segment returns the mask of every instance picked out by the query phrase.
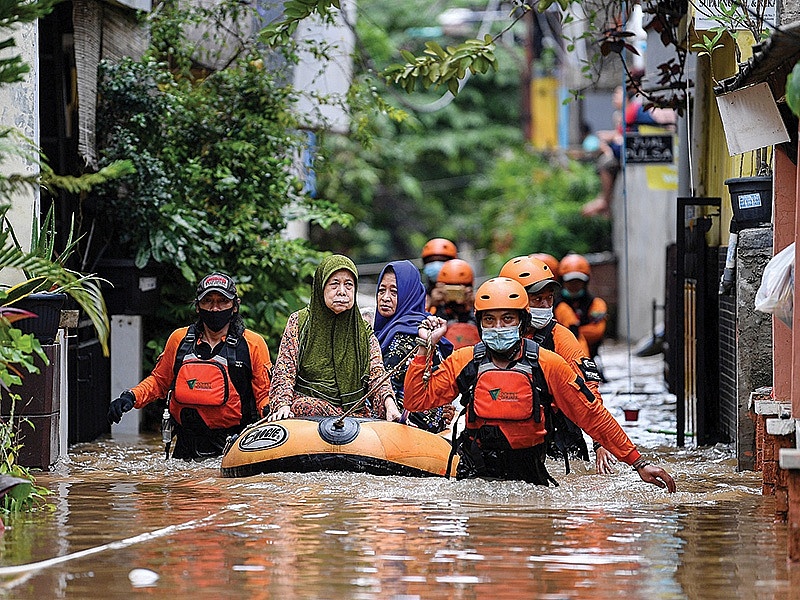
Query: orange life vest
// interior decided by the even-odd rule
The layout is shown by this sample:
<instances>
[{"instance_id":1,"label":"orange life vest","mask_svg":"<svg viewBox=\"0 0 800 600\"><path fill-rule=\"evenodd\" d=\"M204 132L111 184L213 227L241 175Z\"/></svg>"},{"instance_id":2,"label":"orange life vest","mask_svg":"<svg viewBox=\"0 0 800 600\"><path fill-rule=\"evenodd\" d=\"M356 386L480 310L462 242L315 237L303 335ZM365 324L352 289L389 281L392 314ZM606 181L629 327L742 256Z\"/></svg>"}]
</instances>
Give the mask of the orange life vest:
<instances>
[{"instance_id":1,"label":"orange life vest","mask_svg":"<svg viewBox=\"0 0 800 600\"><path fill-rule=\"evenodd\" d=\"M530 448L540 441L544 431L543 409L536 383L534 370L538 370L538 345L528 340L524 340L524 358L508 369L497 368L491 360L484 360L485 348L481 348L482 344L476 345L475 358L478 365L476 381L471 396L468 400L466 426L468 436L477 438L479 445L485 445L479 433L482 428L495 426L501 431L510 449Z\"/></svg>"},{"instance_id":2,"label":"orange life vest","mask_svg":"<svg viewBox=\"0 0 800 600\"><path fill-rule=\"evenodd\" d=\"M209 429L224 429L241 425L246 420L252 420L250 402L244 402L250 409L243 411L242 397L235 382L232 366L240 370L249 368L249 350L243 339L233 335L228 336L221 351L207 360L202 359L195 354L196 334L191 326L176 355L175 378L170 394L169 407L170 413L178 423L182 424L181 412L185 409L195 409ZM237 352L239 345L243 345L243 352ZM247 357L237 356L246 353Z\"/></svg>"}]
</instances>

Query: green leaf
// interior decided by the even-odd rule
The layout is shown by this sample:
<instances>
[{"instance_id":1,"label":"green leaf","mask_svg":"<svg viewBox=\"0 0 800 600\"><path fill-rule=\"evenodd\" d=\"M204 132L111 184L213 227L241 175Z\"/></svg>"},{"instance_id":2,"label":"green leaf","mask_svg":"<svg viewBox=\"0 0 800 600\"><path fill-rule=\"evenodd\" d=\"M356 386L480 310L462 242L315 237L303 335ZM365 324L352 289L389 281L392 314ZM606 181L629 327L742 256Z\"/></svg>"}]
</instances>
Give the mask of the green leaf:
<instances>
[{"instance_id":1,"label":"green leaf","mask_svg":"<svg viewBox=\"0 0 800 600\"><path fill-rule=\"evenodd\" d=\"M786 85L786 100L787 104L795 116L800 116L800 61L794 67L791 73L788 75Z\"/></svg>"}]
</instances>

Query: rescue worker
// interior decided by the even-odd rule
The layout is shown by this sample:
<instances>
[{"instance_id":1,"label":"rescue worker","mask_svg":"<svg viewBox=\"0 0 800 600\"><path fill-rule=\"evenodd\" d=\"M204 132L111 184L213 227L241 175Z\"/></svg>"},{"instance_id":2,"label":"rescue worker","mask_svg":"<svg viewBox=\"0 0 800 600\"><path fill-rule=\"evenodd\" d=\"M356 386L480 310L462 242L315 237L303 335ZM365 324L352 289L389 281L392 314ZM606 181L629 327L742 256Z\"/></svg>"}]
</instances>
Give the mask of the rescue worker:
<instances>
[{"instance_id":1,"label":"rescue worker","mask_svg":"<svg viewBox=\"0 0 800 600\"><path fill-rule=\"evenodd\" d=\"M605 335L607 318L607 305L604 300L591 294L588 289L588 285L591 274L591 268L587 259L580 254L568 254L559 262L559 270L562 282L559 301L554 309L556 320L571 329L574 333L582 335L586 340L589 358L595 360Z\"/></svg>"},{"instance_id":2,"label":"rescue worker","mask_svg":"<svg viewBox=\"0 0 800 600\"><path fill-rule=\"evenodd\" d=\"M188 460L222 455L227 436L240 432L244 426L260 418L268 405L271 362L268 348L263 338L245 327L239 311L240 301L235 282L228 274L213 272L203 278L197 286L194 304L198 319L196 323L176 330L170 336L150 375L132 389L123 392L111 403L108 414L109 421L118 423L124 413L134 408L141 408L157 399L166 397L177 440L172 457Z\"/></svg>"},{"instance_id":3,"label":"rescue worker","mask_svg":"<svg viewBox=\"0 0 800 600\"><path fill-rule=\"evenodd\" d=\"M457 258L457 246L451 241L444 238L433 238L424 244L421 255L423 264L422 271L422 276L426 291L426 309L430 309L430 307L441 302L441 297L432 298L433 294L439 272L443 265L448 261Z\"/></svg>"},{"instance_id":4,"label":"rescue worker","mask_svg":"<svg viewBox=\"0 0 800 600\"><path fill-rule=\"evenodd\" d=\"M479 342L480 338L474 313L474 272L468 262L456 258L445 263L439 272L434 294L442 300L431 308L431 313L436 314L447 320L448 326L446 337L453 345L454 349L473 345Z\"/></svg>"},{"instance_id":5,"label":"rescue worker","mask_svg":"<svg viewBox=\"0 0 800 600\"><path fill-rule=\"evenodd\" d=\"M500 272L500 276L512 278L522 284L527 293L530 317L530 325L523 335L533 340L542 347L554 352L563 358L576 374L580 376L597 400L602 403L602 397L598 386L602 379L594 361L587 356L585 346L578 341L571 331L555 320L553 311L555 296L560 287L550 267L543 261L530 255L513 258L504 265ZM596 471L602 474L613 473L614 456L595 441L594 448L596 459ZM577 455L588 460L588 454L580 444L584 440L578 429Z\"/></svg>"},{"instance_id":6,"label":"rescue worker","mask_svg":"<svg viewBox=\"0 0 800 600\"><path fill-rule=\"evenodd\" d=\"M428 317L419 327L420 346L406 373L405 390L406 409L425 410L451 402L460 392L466 411L466 425L454 448L460 456L457 478L482 477L521 480L540 485L556 483L545 467L545 450L549 416L553 410L560 410L624 463L632 465L642 480L672 492L676 489L674 479L663 469L650 464L642 456L617 422L561 357L522 337L530 319L527 294L523 286L512 278L498 277L487 281L477 290L475 304L482 342L456 351L425 377L427 353L446 331L446 322L438 316Z\"/></svg>"},{"instance_id":7,"label":"rescue worker","mask_svg":"<svg viewBox=\"0 0 800 600\"><path fill-rule=\"evenodd\" d=\"M559 275L559 261L553 255L546 253L534 253L529 255L531 258L535 258L544 262L551 270L555 278L558 279Z\"/></svg>"}]
</instances>

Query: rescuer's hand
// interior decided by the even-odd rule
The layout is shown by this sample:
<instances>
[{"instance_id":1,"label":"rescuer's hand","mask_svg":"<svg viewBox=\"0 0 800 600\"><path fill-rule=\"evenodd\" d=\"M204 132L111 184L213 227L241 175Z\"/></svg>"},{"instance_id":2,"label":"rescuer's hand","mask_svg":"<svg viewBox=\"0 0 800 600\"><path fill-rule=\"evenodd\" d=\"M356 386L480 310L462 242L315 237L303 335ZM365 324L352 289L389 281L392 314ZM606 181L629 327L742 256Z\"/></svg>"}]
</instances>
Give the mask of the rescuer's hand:
<instances>
[{"instance_id":1,"label":"rescuer's hand","mask_svg":"<svg viewBox=\"0 0 800 600\"><path fill-rule=\"evenodd\" d=\"M124 413L130 411L134 406L135 397L131 391L127 390L122 392L119 397L111 402L108 413L108 421L115 423L119 423Z\"/></svg>"},{"instance_id":2,"label":"rescuer's hand","mask_svg":"<svg viewBox=\"0 0 800 600\"><path fill-rule=\"evenodd\" d=\"M672 477L663 469L654 465L647 464L636 470L642 480L661 488L666 488L670 493L674 493L676 490L676 485Z\"/></svg>"}]
</instances>

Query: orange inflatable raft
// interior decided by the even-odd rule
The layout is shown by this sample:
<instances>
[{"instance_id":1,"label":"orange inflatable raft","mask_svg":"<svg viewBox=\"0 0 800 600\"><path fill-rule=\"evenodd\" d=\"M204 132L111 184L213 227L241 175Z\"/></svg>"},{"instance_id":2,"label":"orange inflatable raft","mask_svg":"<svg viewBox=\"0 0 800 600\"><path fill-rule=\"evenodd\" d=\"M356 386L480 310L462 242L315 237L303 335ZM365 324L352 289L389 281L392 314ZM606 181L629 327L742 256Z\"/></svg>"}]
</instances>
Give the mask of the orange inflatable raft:
<instances>
[{"instance_id":1,"label":"orange inflatable raft","mask_svg":"<svg viewBox=\"0 0 800 600\"><path fill-rule=\"evenodd\" d=\"M376 475L433 476L445 476L451 447L444 433L439 435L406 425L386 421L348 417L310 417L252 424L229 441L222 458L221 471L223 477L242 477L263 473L286 472L341 471L365 472ZM455 476L457 456L451 464L451 475Z\"/></svg>"}]
</instances>

